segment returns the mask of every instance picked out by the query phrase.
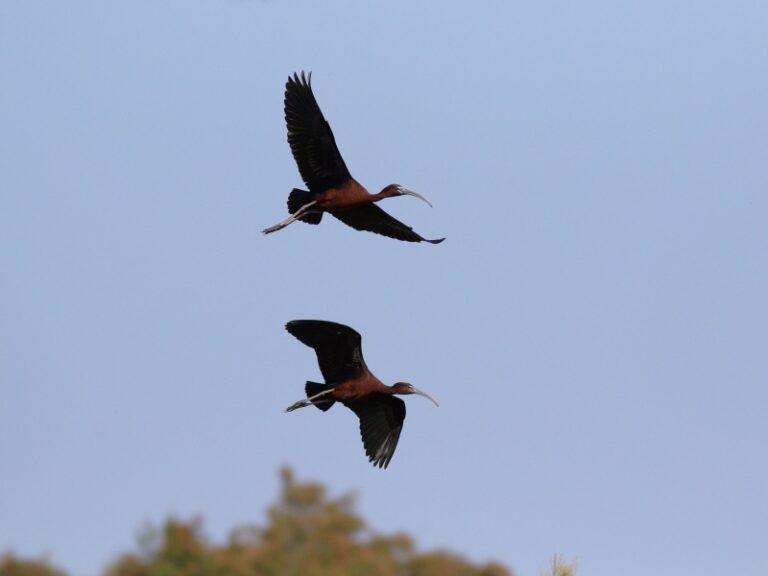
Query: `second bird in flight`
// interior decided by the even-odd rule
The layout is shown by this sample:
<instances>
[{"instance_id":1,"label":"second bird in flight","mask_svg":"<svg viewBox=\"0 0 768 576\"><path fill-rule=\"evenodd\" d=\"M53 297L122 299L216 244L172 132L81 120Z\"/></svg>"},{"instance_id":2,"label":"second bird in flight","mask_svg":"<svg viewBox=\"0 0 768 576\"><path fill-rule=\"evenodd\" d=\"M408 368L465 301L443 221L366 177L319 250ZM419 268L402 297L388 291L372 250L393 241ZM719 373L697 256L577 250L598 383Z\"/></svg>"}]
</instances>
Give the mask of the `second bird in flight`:
<instances>
[{"instance_id":1,"label":"second bird in flight","mask_svg":"<svg viewBox=\"0 0 768 576\"><path fill-rule=\"evenodd\" d=\"M395 452L406 414L405 402L393 396L416 394L426 397L437 405L435 400L411 384L400 382L388 387L371 373L363 359L360 334L350 327L332 322L316 320L292 320L286 325L286 329L299 340L315 350L321 372L325 380L324 384L307 381L305 387L307 398L298 401L287 408L287 412L312 405L326 412L336 401L341 403L352 410L359 418L361 435L368 459L376 466L386 468Z\"/></svg>"}]
</instances>

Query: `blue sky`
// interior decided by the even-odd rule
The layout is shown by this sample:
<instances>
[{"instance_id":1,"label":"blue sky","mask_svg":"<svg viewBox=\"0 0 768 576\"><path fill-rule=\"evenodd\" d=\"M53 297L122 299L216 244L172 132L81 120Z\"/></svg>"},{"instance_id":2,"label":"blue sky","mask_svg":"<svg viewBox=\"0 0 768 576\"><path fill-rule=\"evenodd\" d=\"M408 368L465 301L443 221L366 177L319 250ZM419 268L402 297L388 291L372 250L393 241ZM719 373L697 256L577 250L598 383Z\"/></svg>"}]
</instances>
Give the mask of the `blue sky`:
<instances>
[{"instance_id":1,"label":"blue sky","mask_svg":"<svg viewBox=\"0 0 768 576\"><path fill-rule=\"evenodd\" d=\"M143 523L200 514L214 540L239 523L263 523L265 507L277 496L279 466L292 465L300 479L322 481L335 493L356 491L361 512L378 532L412 532L420 548L447 547L478 560L501 560L522 576L539 575L555 552L578 561L582 575L765 573L768 508L767 402L768 182L768 6L757 2L406 2L189 0L114 2L5 0L0 12L0 549L48 557L77 576L97 575L116 553L131 548ZM381 206L428 238L448 236L440 246L407 244L352 230L331 218L314 228L299 223L265 238L259 230L284 218L287 192L302 184L286 142L282 105L285 78L299 69L312 70L314 90L352 174L373 192L394 181L427 195L435 209L412 198L387 199ZM320 379L313 353L283 330L286 320L315 317L349 324L362 333L367 363L384 382L411 381L441 403L411 396L401 442L388 471L375 470L365 459L354 415L347 410L282 412L302 395L303 381Z\"/></svg>"}]
</instances>

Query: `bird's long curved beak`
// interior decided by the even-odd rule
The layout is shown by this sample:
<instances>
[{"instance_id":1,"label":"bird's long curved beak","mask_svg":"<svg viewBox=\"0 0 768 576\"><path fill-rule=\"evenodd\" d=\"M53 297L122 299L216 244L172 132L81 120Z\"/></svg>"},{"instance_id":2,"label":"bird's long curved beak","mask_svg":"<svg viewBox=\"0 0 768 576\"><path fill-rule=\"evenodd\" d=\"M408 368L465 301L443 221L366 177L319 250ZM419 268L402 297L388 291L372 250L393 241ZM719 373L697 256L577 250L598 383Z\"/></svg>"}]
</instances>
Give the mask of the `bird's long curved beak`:
<instances>
[{"instance_id":1,"label":"bird's long curved beak","mask_svg":"<svg viewBox=\"0 0 768 576\"><path fill-rule=\"evenodd\" d=\"M433 207L432 205L425 197L418 193L409 189L402 187L400 187L400 192L405 195L410 195L416 197L420 199L426 203L431 207Z\"/></svg>"},{"instance_id":2,"label":"bird's long curved beak","mask_svg":"<svg viewBox=\"0 0 768 576\"><path fill-rule=\"evenodd\" d=\"M439 404L430 396L426 393L420 390L415 387L412 387L413 391L413 395L414 394L420 395L428 399L434 403L435 405L439 407Z\"/></svg>"}]
</instances>

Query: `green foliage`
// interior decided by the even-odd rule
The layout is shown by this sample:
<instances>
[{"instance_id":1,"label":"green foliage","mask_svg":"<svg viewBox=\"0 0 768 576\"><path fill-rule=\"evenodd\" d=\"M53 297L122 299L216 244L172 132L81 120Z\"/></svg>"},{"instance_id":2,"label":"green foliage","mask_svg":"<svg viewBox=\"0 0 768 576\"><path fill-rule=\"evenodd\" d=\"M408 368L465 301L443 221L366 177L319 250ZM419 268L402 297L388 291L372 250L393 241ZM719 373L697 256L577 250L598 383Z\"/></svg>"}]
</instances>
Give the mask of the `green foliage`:
<instances>
[{"instance_id":1,"label":"green foliage","mask_svg":"<svg viewBox=\"0 0 768 576\"><path fill-rule=\"evenodd\" d=\"M51 566L46 560L23 560L16 557L12 554L8 553L0 557L0 576L65 576L64 572Z\"/></svg>"},{"instance_id":2,"label":"green foliage","mask_svg":"<svg viewBox=\"0 0 768 576\"><path fill-rule=\"evenodd\" d=\"M372 534L354 510L354 498L348 495L330 499L323 485L297 482L290 470L281 470L282 487L280 498L267 512L268 521L266 527L246 526L233 530L225 546L210 545L203 536L201 523L196 520L186 523L171 519L162 531L148 531L142 539L145 555L124 555L109 571L109 576L509 576L509 571L498 565L476 566L455 555L443 552L418 554L411 539L405 534L386 536Z\"/></svg>"},{"instance_id":3,"label":"green foliage","mask_svg":"<svg viewBox=\"0 0 768 576\"><path fill-rule=\"evenodd\" d=\"M106 572L107 576L510 576L510 571L498 564L475 565L457 555L442 551L418 553L411 538L406 534L378 535L369 530L354 510L354 499L350 494L331 499L321 484L297 482L290 470L281 470L282 487L279 500L268 509L266 527L246 526L235 529L224 544L213 544L205 537L201 519L184 520L170 519L161 528L147 527L139 536L139 551L122 555ZM0 563L0 576L66 576L42 562L21 562L7 555Z\"/></svg>"}]
</instances>

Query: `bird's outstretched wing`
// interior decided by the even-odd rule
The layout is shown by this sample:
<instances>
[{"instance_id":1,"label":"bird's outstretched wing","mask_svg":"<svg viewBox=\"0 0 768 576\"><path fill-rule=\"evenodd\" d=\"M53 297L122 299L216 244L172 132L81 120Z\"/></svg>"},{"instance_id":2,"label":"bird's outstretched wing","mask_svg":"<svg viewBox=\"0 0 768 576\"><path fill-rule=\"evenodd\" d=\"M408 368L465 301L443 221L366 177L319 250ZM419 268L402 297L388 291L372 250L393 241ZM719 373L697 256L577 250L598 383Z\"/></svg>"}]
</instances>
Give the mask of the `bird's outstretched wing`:
<instances>
[{"instance_id":1,"label":"bird's outstretched wing","mask_svg":"<svg viewBox=\"0 0 768 576\"><path fill-rule=\"evenodd\" d=\"M306 77L303 71L300 76L296 74L289 78L286 84L284 108L289 144L303 180L312 192L319 192L326 189L339 186L352 178L336 145L333 134L318 105L311 88L311 73Z\"/></svg>"},{"instance_id":2,"label":"bird's outstretched wing","mask_svg":"<svg viewBox=\"0 0 768 576\"><path fill-rule=\"evenodd\" d=\"M373 232L382 235L400 240L411 242L419 242L424 241L435 244L442 242L445 238L433 240L426 239L418 234L410 227L399 221L374 204L369 203L342 210L331 211L331 214L354 229Z\"/></svg>"},{"instance_id":3,"label":"bird's outstretched wing","mask_svg":"<svg viewBox=\"0 0 768 576\"><path fill-rule=\"evenodd\" d=\"M383 394L377 394L344 404L359 416L361 437L369 460L376 466L383 468L387 467L395 451L401 432L406 413L405 403L399 398Z\"/></svg>"},{"instance_id":4,"label":"bird's outstretched wing","mask_svg":"<svg viewBox=\"0 0 768 576\"><path fill-rule=\"evenodd\" d=\"M286 324L286 330L303 343L315 350L321 372L327 384L335 384L339 382L359 375L362 371L367 369L362 355L360 334L350 327L333 322L317 320L293 320Z\"/></svg>"}]
</instances>

